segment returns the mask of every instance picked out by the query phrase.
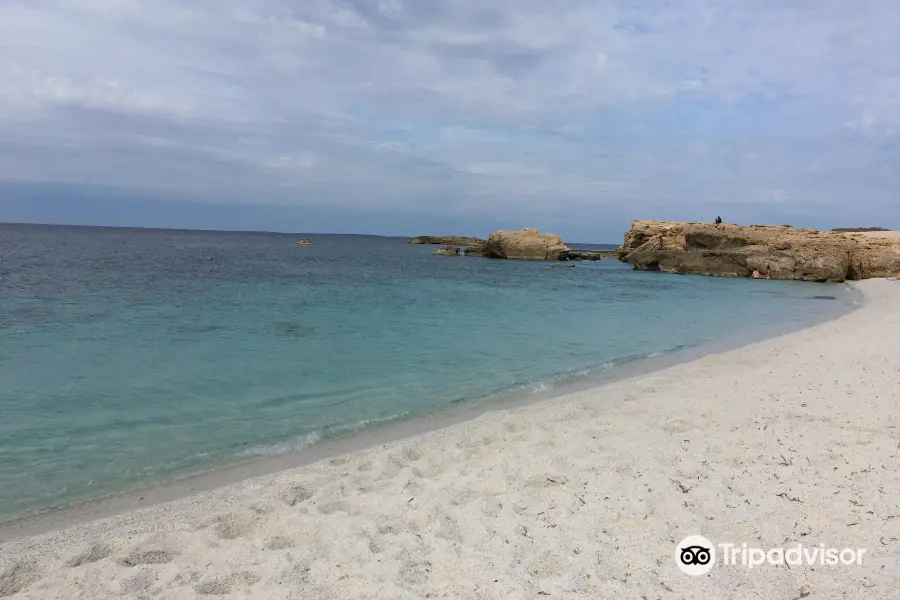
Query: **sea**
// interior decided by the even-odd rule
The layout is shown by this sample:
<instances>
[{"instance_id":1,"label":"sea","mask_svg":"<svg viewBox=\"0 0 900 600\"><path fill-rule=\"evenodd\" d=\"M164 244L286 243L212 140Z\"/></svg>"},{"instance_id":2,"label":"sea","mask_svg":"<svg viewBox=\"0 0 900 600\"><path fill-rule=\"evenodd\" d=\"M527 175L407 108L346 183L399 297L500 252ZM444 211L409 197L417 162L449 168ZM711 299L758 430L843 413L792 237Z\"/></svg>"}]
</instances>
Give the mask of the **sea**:
<instances>
[{"instance_id":1,"label":"sea","mask_svg":"<svg viewBox=\"0 0 900 600\"><path fill-rule=\"evenodd\" d=\"M578 263L575 268L553 268L551 263L434 256L435 246L409 245L403 237L158 230L0 224L0 520L10 520L272 456L301 452L324 442L462 406L484 405L542 394L613 373L627 365L731 341L800 328L850 310L858 300L848 285L719 278L639 272L613 259ZM312 238L314 245L296 245L299 238ZM571 245L603 249L612 245Z\"/></svg>"}]
</instances>

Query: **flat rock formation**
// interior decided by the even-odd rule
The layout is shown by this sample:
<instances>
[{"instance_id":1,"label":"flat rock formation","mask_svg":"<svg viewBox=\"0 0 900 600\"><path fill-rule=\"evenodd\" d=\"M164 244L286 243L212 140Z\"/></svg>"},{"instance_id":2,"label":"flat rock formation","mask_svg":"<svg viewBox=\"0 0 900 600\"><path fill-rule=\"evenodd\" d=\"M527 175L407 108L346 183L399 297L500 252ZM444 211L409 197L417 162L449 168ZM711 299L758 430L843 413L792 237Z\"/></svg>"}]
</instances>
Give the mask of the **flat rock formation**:
<instances>
[{"instance_id":1,"label":"flat rock formation","mask_svg":"<svg viewBox=\"0 0 900 600\"><path fill-rule=\"evenodd\" d=\"M442 246L434 252L435 255L448 256L458 256L460 253L460 248L456 246Z\"/></svg>"},{"instance_id":2,"label":"flat rock formation","mask_svg":"<svg viewBox=\"0 0 900 600\"><path fill-rule=\"evenodd\" d=\"M577 261L584 260L600 260L606 258L614 258L618 256L618 251L614 250L601 251L595 250L572 249L568 251L567 256L568 260L573 260Z\"/></svg>"},{"instance_id":3,"label":"flat rock formation","mask_svg":"<svg viewBox=\"0 0 900 600\"><path fill-rule=\"evenodd\" d=\"M478 244L473 245L465 248L464 253L467 256L487 257L486 242L485 242Z\"/></svg>"},{"instance_id":4,"label":"flat rock formation","mask_svg":"<svg viewBox=\"0 0 900 600\"><path fill-rule=\"evenodd\" d=\"M856 228L835 228L830 231L836 232L849 233L862 232L886 232L891 230L885 228L879 227L860 227Z\"/></svg>"},{"instance_id":5,"label":"flat rock formation","mask_svg":"<svg viewBox=\"0 0 900 600\"><path fill-rule=\"evenodd\" d=\"M536 228L527 228L517 231L497 231L491 234L485 246L484 255L491 258L517 259L524 260L548 260L561 261L567 258L569 250L559 235L540 233Z\"/></svg>"},{"instance_id":6,"label":"flat rock formation","mask_svg":"<svg viewBox=\"0 0 900 600\"><path fill-rule=\"evenodd\" d=\"M900 242L900 231L896 230L879 230L875 231L871 231L851 233L845 233L845 235L851 235L855 236L859 239L888 239Z\"/></svg>"},{"instance_id":7,"label":"flat rock formation","mask_svg":"<svg viewBox=\"0 0 900 600\"><path fill-rule=\"evenodd\" d=\"M414 244L441 245L470 246L480 244L484 244L485 240L479 238L463 236L420 236L409 239L407 243Z\"/></svg>"},{"instance_id":8,"label":"flat rock formation","mask_svg":"<svg viewBox=\"0 0 900 600\"><path fill-rule=\"evenodd\" d=\"M897 275L900 270L900 239L889 232L855 233L829 232L787 226L739 225L636 220L625 235L623 244L618 251L620 260L631 263L636 269L735 277L747 277L756 269L764 276L768 273L775 279L835 282Z\"/></svg>"}]
</instances>

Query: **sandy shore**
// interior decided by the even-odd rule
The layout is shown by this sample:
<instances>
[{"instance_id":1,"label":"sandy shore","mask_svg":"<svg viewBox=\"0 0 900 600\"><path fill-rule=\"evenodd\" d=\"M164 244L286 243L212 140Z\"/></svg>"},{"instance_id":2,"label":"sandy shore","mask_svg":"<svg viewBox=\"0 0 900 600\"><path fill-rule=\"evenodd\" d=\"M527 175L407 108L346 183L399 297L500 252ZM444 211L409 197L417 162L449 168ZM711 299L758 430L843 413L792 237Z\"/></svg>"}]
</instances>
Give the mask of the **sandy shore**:
<instances>
[{"instance_id":1,"label":"sandy shore","mask_svg":"<svg viewBox=\"0 0 900 600\"><path fill-rule=\"evenodd\" d=\"M792 600L799 598L900 598L900 284L875 279L857 284L868 301L862 309L809 329L620 382L512 410L490 413L456 426L55 533L8 542L0 547L0 598L179 599L206 597L277 599L562 598L688 598ZM692 535L768 549L795 545L867 549L862 566L716 566L704 577L683 575L674 561L675 544Z\"/></svg>"}]
</instances>

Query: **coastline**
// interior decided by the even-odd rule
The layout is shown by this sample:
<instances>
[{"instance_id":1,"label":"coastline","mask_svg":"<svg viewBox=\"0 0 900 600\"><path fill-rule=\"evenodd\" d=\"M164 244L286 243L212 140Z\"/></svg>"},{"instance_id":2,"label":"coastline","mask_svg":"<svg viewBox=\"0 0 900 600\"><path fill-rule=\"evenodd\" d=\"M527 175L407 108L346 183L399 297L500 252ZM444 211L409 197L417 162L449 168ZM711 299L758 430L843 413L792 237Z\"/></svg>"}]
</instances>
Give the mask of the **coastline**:
<instances>
[{"instance_id":1,"label":"coastline","mask_svg":"<svg viewBox=\"0 0 900 600\"><path fill-rule=\"evenodd\" d=\"M346 454L368 450L380 445L399 442L489 415L600 388L628 379L647 375L697 360L709 355L724 353L800 331L840 318L862 308L865 297L856 286L830 283L841 286L850 296L839 304L837 308L813 319L746 332L719 340L666 353L627 360L606 370L598 369L590 374L559 385L531 392L509 390L499 395L469 401L438 411L392 420L311 444L300 449L272 454L259 454L243 460L196 472L189 472L169 480L77 502L66 506L23 515L0 521L0 544L27 537L49 534L59 530L114 517L133 511L149 509L198 494L217 490L251 479L273 475Z\"/></svg>"},{"instance_id":2,"label":"coastline","mask_svg":"<svg viewBox=\"0 0 900 600\"><path fill-rule=\"evenodd\" d=\"M900 331L900 285L873 279L853 285L867 297L863 306L839 317L791 333L546 400L490 410L469 420L399 440L374 441L375 446L278 473L257 477L150 508L0 545L0 570L16 598L58 596L96 598L130 595L179 599L227 592L251 598L478 597L640 597L799 598L804 587L817 597L886 598L900 595L900 541L887 530L900 514L900 485L892 471L898 457L896 391L900 382L900 359L892 342ZM670 558L676 541L698 532L712 539L774 547L792 541L869 549L869 561L855 568L717 568L706 578L681 575Z\"/></svg>"}]
</instances>

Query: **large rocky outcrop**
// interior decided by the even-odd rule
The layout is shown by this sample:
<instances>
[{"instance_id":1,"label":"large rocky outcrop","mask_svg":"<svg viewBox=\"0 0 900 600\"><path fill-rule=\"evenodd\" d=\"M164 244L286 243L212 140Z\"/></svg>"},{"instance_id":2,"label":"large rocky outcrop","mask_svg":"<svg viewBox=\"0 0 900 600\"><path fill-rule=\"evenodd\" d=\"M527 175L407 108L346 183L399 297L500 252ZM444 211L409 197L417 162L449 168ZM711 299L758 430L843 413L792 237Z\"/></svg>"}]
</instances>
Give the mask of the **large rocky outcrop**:
<instances>
[{"instance_id":1,"label":"large rocky outcrop","mask_svg":"<svg viewBox=\"0 0 900 600\"><path fill-rule=\"evenodd\" d=\"M637 269L734 277L749 276L755 269L776 279L834 282L896 275L900 270L900 241L889 236L864 233L827 232L786 226L741 226L728 224L694 223L637 220L633 222L619 250L620 259L631 264Z\"/></svg>"},{"instance_id":2,"label":"large rocky outcrop","mask_svg":"<svg viewBox=\"0 0 900 600\"><path fill-rule=\"evenodd\" d=\"M568 254L568 250L560 236L553 234L544 234L533 228L528 228L517 231L497 231L491 234L484 247L483 255L492 258L531 260L565 260Z\"/></svg>"},{"instance_id":3,"label":"large rocky outcrop","mask_svg":"<svg viewBox=\"0 0 900 600\"><path fill-rule=\"evenodd\" d=\"M414 244L446 245L463 246L472 246L486 243L485 240L479 238L463 236L420 236L409 239L407 243Z\"/></svg>"}]
</instances>

